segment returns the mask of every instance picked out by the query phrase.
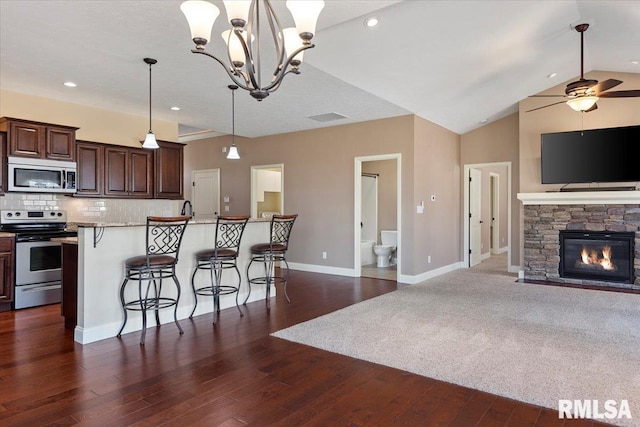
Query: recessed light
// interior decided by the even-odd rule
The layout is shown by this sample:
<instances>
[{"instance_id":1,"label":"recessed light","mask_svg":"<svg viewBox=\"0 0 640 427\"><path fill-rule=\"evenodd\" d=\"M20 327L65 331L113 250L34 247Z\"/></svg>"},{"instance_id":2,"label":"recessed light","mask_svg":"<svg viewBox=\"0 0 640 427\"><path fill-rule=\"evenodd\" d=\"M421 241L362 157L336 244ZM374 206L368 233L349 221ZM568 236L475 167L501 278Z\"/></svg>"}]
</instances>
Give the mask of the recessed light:
<instances>
[{"instance_id":1,"label":"recessed light","mask_svg":"<svg viewBox=\"0 0 640 427\"><path fill-rule=\"evenodd\" d=\"M369 28L375 27L379 23L379 19L377 17L373 16L366 18L364 22L364 25Z\"/></svg>"},{"instance_id":2,"label":"recessed light","mask_svg":"<svg viewBox=\"0 0 640 427\"><path fill-rule=\"evenodd\" d=\"M635 65L639 65L640 64L640 60L632 60L629 62Z\"/></svg>"},{"instance_id":3,"label":"recessed light","mask_svg":"<svg viewBox=\"0 0 640 427\"><path fill-rule=\"evenodd\" d=\"M174 106L169 108L172 110L175 111L180 111L180 107Z\"/></svg>"},{"instance_id":4,"label":"recessed light","mask_svg":"<svg viewBox=\"0 0 640 427\"><path fill-rule=\"evenodd\" d=\"M64 85L68 87L73 87L71 88L77 87L77 84L73 83L75 82L65 82Z\"/></svg>"},{"instance_id":5,"label":"recessed light","mask_svg":"<svg viewBox=\"0 0 640 427\"><path fill-rule=\"evenodd\" d=\"M488 119L484 119L480 121L480 124L484 124L488 122Z\"/></svg>"},{"instance_id":6,"label":"recessed light","mask_svg":"<svg viewBox=\"0 0 640 427\"><path fill-rule=\"evenodd\" d=\"M548 78L553 78L557 76L557 73L550 73L552 74L548 74L547 77Z\"/></svg>"}]
</instances>

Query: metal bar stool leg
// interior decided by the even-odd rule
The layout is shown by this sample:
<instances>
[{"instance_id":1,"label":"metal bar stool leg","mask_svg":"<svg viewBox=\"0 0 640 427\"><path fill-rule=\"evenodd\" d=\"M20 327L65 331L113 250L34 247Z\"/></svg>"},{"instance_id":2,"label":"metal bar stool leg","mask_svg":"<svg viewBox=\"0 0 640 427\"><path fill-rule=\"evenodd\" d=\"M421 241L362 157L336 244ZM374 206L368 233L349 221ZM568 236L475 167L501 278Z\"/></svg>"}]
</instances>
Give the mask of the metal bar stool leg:
<instances>
[{"instance_id":1,"label":"metal bar stool leg","mask_svg":"<svg viewBox=\"0 0 640 427\"><path fill-rule=\"evenodd\" d=\"M177 318L177 312L180 298L181 294L181 287L178 279L175 273L175 266L173 266L172 277L173 281L176 286L177 293L174 310L174 321L179 331L179 334L183 336L184 332Z\"/></svg>"},{"instance_id":2,"label":"metal bar stool leg","mask_svg":"<svg viewBox=\"0 0 640 427\"><path fill-rule=\"evenodd\" d=\"M289 267L286 258L282 258L281 262L283 260L286 266L286 271L284 274L283 279L284 277L283 284L283 288L286 299L288 303L292 303L291 302L287 293L287 287L289 272ZM282 269L282 267L279 268Z\"/></svg>"},{"instance_id":3,"label":"metal bar stool leg","mask_svg":"<svg viewBox=\"0 0 640 427\"><path fill-rule=\"evenodd\" d=\"M247 274L247 278L248 292L244 302L243 301L243 305L247 305L246 304L250 296L252 287L251 286L251 280L249 275L249 271L250 267L254 260L253 256L250 260L249 264L247 266L247 270L246 268Z\"/></svg>"},{"instance_id":4,"label":"metal bar stool leg","mask_svg":"<svg viewBox=\"0 0 640 427\"><path fill-rule=\"evenodd\" d=\"M125 278L121 286L120 293L120 297L122 306L124 313L124 319L123 324L119 331L117 335L117 337L121 337L121 334L125 327L128 319L128 313L127 309L125 305L126 303L124 297L124 291L129 279Z\"/></svg>"},{"instance_id":5,"label":"metal bar stool leg","mask_svg":"<svg viewBox=\"0 0 640 427\"><path fill-rule=\"evenodd\" d=\"M193 318L193 316L196 310L198 302L198 295L196 291L195 282L195 278L196 274L198 271L200 266L198 262L196 266L196 267L191 277L191 284L193 291L194 299L195 301L193 309L189 317L189 318Z\"/></svg>"},{"instance_id":6,"label":"metal bar stool leg","mask_svg":"<svg viewBox=\"0 0 640 427\"><path fill-rule=\"evenodd\" d=\"M233 266L238 276L238 286L236 292L236 306L239 312L241 317L243 317L243 313L239 306L239 299L238 301L241 284L241 277L239 269L238 270L237 265L234 260L234 264Z\"/></svg>"},{"instance_id":7,"label":"metal bar stool leg","mask_svg":"<svg viewBox=\"0 0 640 427\"><path fill-rule=\"evenodd\" d=\"M215 269L214 262L210 261L209 265L210 269L210 275L212 295L213 313L212 311L213 317L213 324L216 325L216 317L218 314L219 310L217 305L219 301L217 297L218 292L217 281L217 275Z\"/></svg>"}]
</instances>

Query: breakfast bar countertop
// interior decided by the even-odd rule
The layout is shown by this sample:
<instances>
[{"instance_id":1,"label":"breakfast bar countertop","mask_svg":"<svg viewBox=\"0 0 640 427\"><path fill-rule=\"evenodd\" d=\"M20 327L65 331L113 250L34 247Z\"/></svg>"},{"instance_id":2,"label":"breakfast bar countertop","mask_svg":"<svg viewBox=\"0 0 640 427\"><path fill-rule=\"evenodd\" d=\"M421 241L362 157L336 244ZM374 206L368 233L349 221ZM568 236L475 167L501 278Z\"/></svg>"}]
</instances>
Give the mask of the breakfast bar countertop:
<instances>
[{"instance_id":1,"label":"breakfast bar countertop","mask_svg":"<svg viewBox=\"0 0 640 427\"><path fill-rule=\"evenodd\" d=\"M72 226L90 228L115 227L129 227L146 226L146 222L77 222L68 225ZM191 219L188 224L215 224L217 219L201 219L197 220ZM270 218L252 218L248 220L250 223L255 222L270 222Z\"/></svg>"}]
</instances>

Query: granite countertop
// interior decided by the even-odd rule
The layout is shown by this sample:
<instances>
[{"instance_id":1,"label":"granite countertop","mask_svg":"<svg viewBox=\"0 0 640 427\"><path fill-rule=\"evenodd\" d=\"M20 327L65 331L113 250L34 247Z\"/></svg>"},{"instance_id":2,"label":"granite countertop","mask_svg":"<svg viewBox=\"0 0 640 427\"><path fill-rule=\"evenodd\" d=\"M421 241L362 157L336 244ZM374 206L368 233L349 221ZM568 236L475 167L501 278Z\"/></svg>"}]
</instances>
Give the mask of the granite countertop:
<instances>
[{"instance_id":1,"label":"granite countertop","mask_svg":"<svg viewBox=\"0 0 640 427\"><path fill-rule=\"evenodd\" d=\"M92 228L105 227L125 227L146 226L146 222L124 222L120 223L114 222L77 222L72 224L78 227ZM190 220L189 223L190 225L195 224L215 224L217 219L204 219L202 220ZM255 223L270 222L270 218L251 218L248 223Z\"/></svg>"},{"instance_id":2,"label":"granite countertop","mask_svg":"<svg viewBox=\"0 0 640 427\"><path fill-rule=\"evenodd\" d=\"M15 233L4 232L0 232L0 237L14 237L15 235Z\"/></svg>"},{"instance_id":3,"label":"granite countertop","mask_svg":"<svg viewBox=\"0 0 640 427\"><path fill-rule=\"evenodd\" d=\"M64 243L69 244L73 244L77 245L78 243L78 238L76 237L58 237L56 238L51 238L51 241L54 242Z\"/></svg>"}]
</instances>

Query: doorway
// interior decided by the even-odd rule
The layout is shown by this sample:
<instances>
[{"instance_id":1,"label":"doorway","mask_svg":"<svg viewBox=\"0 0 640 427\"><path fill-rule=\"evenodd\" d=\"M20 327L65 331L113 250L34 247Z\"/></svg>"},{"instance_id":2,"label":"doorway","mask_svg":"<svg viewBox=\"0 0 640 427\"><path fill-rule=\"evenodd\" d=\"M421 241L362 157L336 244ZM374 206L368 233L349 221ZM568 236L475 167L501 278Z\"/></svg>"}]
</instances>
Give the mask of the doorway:
<instances>
[{"instance_id":1,"label":"doorway","mask_svg":"<svg viewBox=\"0 0 640 427\"><path fill-rule=\"evenodd\" d=\"M192 192L193 218L198 220L205 219L215 219L220 211L220 169L210 169L208 170L192 170L191 179L193 187Z\"/></svg>"},{"instance_id":2,"label":"doorway","mask_svg":"<svg viewBox=\"0 0 640 427\"><path fill-rule=\"evenodd\" d=\"M511 266L511 238L512 170L511 162L496 162L494 163L470 164L464 165L463 171L465 180L463 199L463 219L463 262L465 266L470 267L477 265L478 260L474 255L480 254L480 261L500 258L500 271L517 272L518 266ZM477 235L478 230L471 230L476 225L470 220L474 215L471 209L478 209L475 203L477 198L486 202L479 202L479 215L477 221L480 226L480 247L478 247ZM472 170L480 171L480 185L476 186L473 183ZM474 254L472 245L476 245L476 253ZM492 173L499 176L494 180ZM494 198L491 193L499 195ZM486 179L482 180L483 175Z\"/></svg>"},{"instance_id":3,"label":"doorway","mask_svg":"<svg viewBox=\"0 0 640 427\"><path fill-rule=\"evenodd\" d=\"M397 281L401 271L402 258L401 227L401 153L384 155L360 157L355 158L354 195L354 276L359 277L375 277ZM396 236L396 249L390 253L389 266L377 267L377 257L374 252L373 246L381 244L381 235L382 230L396 232L391 234Z\"/></svg>"},{"instance_id":4,"label":"doorway","mask_svg":"<svg viewBox=\"0 0 640 427\"><path fill-rule=\"evenodd\" d=\"M251 166L251 214L252 218L268 218L275 214L284 214L284 164L273 164L269 165Z\"/></svg>"}]
</instances>

